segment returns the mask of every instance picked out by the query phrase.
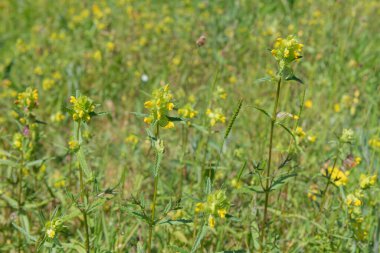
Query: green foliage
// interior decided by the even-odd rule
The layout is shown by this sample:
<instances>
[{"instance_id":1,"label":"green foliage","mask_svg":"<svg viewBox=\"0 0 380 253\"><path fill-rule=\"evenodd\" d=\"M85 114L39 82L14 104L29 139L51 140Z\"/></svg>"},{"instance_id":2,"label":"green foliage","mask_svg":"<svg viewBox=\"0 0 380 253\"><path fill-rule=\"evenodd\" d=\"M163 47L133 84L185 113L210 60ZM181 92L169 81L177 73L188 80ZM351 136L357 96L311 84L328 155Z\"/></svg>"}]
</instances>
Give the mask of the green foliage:
<instances>
[{"instance_id":1,"label":"green foliage","mask_svg":"<svg viewBox=\"0 0 380 253\"><path fill-rule=\"evenodd\" d=\"M380 75L378 60L380 35L377 27L380 1L261 1L257 0L213 1L94 0L90 1L58 0L19 1L3 0L0 4L0 180L0 252L238 252L379 252L379 176L380 168L379 87Z\"/></svg>"}]
</instances>

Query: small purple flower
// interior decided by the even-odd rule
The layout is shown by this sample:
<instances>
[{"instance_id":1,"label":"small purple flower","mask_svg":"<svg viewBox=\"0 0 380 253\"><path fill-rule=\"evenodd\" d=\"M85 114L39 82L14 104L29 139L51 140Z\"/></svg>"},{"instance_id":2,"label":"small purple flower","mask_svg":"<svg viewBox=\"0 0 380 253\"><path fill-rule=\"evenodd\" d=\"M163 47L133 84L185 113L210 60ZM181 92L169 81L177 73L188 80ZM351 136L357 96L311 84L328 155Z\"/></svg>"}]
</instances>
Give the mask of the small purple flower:
<instances>
[{"instance_id":1,"label":"small purple flower","mask_svg":"<svg viewBox=\"0 0 380 253\"><path fill-rule=\"evenodd\" d=\"M25 126L23 130L23 135L27 137L29 136L30 132L30 130L28 126Z\"/></svg>"}]
</instances>

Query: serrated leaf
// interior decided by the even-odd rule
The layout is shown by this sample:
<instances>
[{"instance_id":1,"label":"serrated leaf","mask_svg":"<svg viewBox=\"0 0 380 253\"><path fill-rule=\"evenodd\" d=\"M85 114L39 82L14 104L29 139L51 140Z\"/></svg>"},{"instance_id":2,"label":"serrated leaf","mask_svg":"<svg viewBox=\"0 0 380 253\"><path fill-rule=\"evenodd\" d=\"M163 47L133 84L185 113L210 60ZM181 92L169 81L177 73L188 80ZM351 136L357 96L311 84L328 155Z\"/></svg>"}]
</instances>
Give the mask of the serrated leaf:
<instances>
[{"instance_id":1,"label":"serrated leaf","mask_svg":"<svg viewBox=\"0 0 380 253\"><path fill-rule=\"evenodd\" d=\"M271 191L277 189L282 185L288 180L293 177L297 176L297 173L289 173L291 174L286 174L281 176L275 180L272 184L270 188Z\"/></svg>"},{"instance_id":2,"label":"serrated leaf","mask_svg":"<svg viewBox=\"0 0 380 253\"><path fill-rule=\"evenodd\" d=\"M255 186L251 187L248 187L246 188L257 193L265 193L265 191L259 186Z\"/></svg>"},{"instance_id":3,"label":"serrated leaf","mask_svg":"<svg viewBox=\"0 0 380 253\"><path fill-rule=\"evenodd\" d=\"M179 225L188 224L194 222L190 219L177 219L175 220L169 219L161 221L157 224L162 225L162 224Z\"/></svg>"},{"instance_id":4,"label":"serrated leaf","mask_svg":"<svg viewBox=\"0 0 380 253\"><path fill-rule=\"evenodd\" d=\"M197 235L196 239L190 253L192 253L196 252L197 248L199 247L204 236L205 236L208 229L206 225L204 223L202 227L200 230Z\"/></svg>"}]
</instances>

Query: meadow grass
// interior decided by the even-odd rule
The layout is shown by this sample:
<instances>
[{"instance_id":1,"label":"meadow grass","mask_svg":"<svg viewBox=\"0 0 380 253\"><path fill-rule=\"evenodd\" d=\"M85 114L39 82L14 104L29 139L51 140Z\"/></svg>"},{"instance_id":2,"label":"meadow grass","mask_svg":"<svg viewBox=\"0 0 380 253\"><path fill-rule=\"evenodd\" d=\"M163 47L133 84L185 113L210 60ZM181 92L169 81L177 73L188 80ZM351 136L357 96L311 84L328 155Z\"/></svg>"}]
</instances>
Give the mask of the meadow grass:
<instances>
[{"instance_id":1,"label":"meadow grass","mask_svg":"<svg viewBox=\"0 0 380 253\"><path fill-rule=\"evenodd\" d=\"M0 252L379 252L380 235L379 188L377 176L380 169L380 127L379 68L380 40L379 25L380 3L374 0L360 1L299 1L295 0L245 1L163 1L107 0L91 1L3 0L0 4Z\"/></svg>"}]
</instances>

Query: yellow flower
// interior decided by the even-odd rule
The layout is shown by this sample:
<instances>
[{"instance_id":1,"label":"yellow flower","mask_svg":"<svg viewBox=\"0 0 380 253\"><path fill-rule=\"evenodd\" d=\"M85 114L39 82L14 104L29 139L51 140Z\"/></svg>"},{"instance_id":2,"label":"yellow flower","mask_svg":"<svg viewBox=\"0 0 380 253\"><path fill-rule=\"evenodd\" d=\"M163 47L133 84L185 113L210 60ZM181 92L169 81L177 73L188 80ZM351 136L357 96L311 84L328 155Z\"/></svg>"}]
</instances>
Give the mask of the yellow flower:
<instances>
[{"instance_id":1,"label":"yellow flower","mask_svg":"<svg viewBox=\"0 0 380 253\"><path fill-rule=\"evenodd\" d=\"M196 213L201 212L204 210L204 203L199 202L199 203L196 204L195 211Z\"/></svg>"},{"instance_id":2,"label":"yellow flower","mask_svg":"<svg viewBox=\"0 0 380 253\"><path fill-rule=\"evenodd\" d=\"M360 186L362 189L366 189L376 184L377 179L377 175L369 175L361 174L360 177Z\"/></svg>"},{"instance_id":3,"label":"yellow flower","mask_svg":"<svg viewBox=\"0 0 380 253\"><path fill-rule=\"evenodd\" d=\"M51 120L54 122L60 122L64 120L65 118L65 116L60 112L58 112L56 113L51 116Z\"/></svg>"},{"instance_id":4,"label":"yellow flower","mask_svg":"<svg viewBox=\"0 0 380 253\"><path fill-rule=\"evenodd\" d=\"M46 233L49 238L54 238L56 233L55 234L55 230L51 228L47 230Z\"/></svg>"},{"instance_id":5,"label":"yellow flower","mask_svg":"<svg viewBox=\"0 0 380 253\"><path fill-rule=\"evenodd\" d=\"M327 169L322 170L322 174L325 176L330 178L331 182L335 184L337 186L346 185L348 181L348 176L349 172L344 172L338 168L334 168L330 167L326 170Z\"/></svg>"},{"instance_id":6,"label":"yellow flower","mask_svg":"<svg viewBox=\"0 0 380 253\"><path fill-rule=\"evenodd\" d=\"M213 215L210 215L208 219L208 223L211 228L214 228L215 226L215 219Z\"/></svg>"},{"instance_id":7,"label":"yellow flower","mask_svg":"<svg viewBox=\"0 0 380 253\"><path fill-rule=\"evenodd\" d=\"M145 123L150 124L152 123L153 119L152 117L145 117L144 120Z\"/></svg>"},{"instance_id":8,"label":"yellow flower","mask_svg":"<svg viewBox=\"0 0 380 253\"><path fill-rule=\"evenodd\" d=\"M372 138L368 141L369 146L372 148L376 149L380 148L380 138L374 137Z\"/></svg>"},{"instance_id":9,"label":"yellow flower","mask_svg":"<svg viewBox=\"0 0 380 253\"><path fill-rule=\"evenodd\" d=\"M187 104L183 107L178 109L178 113L181 117L188 118L190 119L195 117L196 116L198 112L194 110L190 104Z\"/></svg>"},{"instance_id":10,"label":"yellow flower","mask_svg":"<svg viewBox=\"0 0 380 253\"><path fill-rule=\"evenodd\" d=\"M95 104L94 103L91 99L86 96L81 95L77 98L76 98L72 96L70 98L70 102L72 105L72 109L70 112L72 115L74 121L80 121L89 122L91 118L91 114L94 113L95 108Z\"/></svg>"},{"instance_id":11,"label":"yellow flower","mask_svg":"<svg viewBox=\"0 0 380 253\"><path fill-rule=\"evenodd\" d=\"M168 122L166 126L164 126L165 129L169 129L174 128L174 123L170 121L171 122Z\"/></svg>"},{"instance_id":12,"label":"yellow flower","mask_svg":"<svg viewBox=\"0 0 380 253\"><path fill-rule=\"evenodd\" d=\"M346 199L346 204L349 206L355 206L357 207L362 205L362 201L353 194L349 194Z\"/></svg>"},{"instance_id":13,"label":"yellow flower","mask_svg":"<svg viewBox=\"0 0 380 253\"><path fill-rule=\"evenodd\" d=\"M310 184L309 190L307 195L310 200L315 201L316 201L318 192L318 186L316 184L312 184L311 186Z\"/></svg>"},{"instance_id":14,"label":"yellow flower","mask_svg":"<svg viewBox=\"0 0 380 253\"><path fill-rule=\"evenodd\" d=\"M127 137L126 137L125 141L126 143L130 143L134 145L135 145L137 144L139 140L137 136L133 134L131 134Z\"/></svg>"},{"instance_id":15,"label":"yellow flower","mask_svg":"<svg viewBox=\"0 0 380 253\"><path fill-rule=\"evenodd\" d=\"M39 66L37 66L34 70L34 74L39 75L39 76L43 74L42 68Z\"/></svg>"},{"instance_id":16,"label":"yellow flower","mask_svg":"<svg viewBox=\"0 0 380 253\"><path fill-rule=\"evenodd\" d=\"M157 121L160 127L169 129L174 127L174 123L169 120L168 115L169 111L173 110L175 106L173 102L172 103L173 96L169 89L169 84L161 87L153 92L153 97L151 100L144 102L144 107L150 110L150 115L144 118L144 123L150 124Z\"/></svg>"},{"instance_id":17,"label":"yellow flower","mask_svg":"<svg viewBox=\"0 0 380 253\"><path fill-rule=\"evenodd\" d=\"M222 113L222 109L220 108L216 108L213 112L211 109L207 109L206 114L209 117L210 121L210 125L213 126L218 122L225 123L226 119L226 118Z\"/></svg>"},{"instance_id":18,"label":"yellow flower","mask_svg":"<svg viewBox=\"0 0 380 253\"><path fill-rule=\"evenodd\" d=\"M308 136L307 138L309 142L314 143L316 140L316 136Z\"/></svg>"},{"instance_id":19,"label":"yellow flower","mask_svg":"<svg viewBox=\"0 0 380 253\"><path fill-rule=\"evenodd\" d=\"M54 80L50 79L44 79L42 83L42 86L44 90L48 90L52 88L53 87L55 83Z\"/></svg>"},{"instance_id":20,"label":"yellow flower","mask_svg":"<svg viewBox=\"0 0 380 253\"><path fill-rule=\"evenodd\" d=\"M286 38L278 38L274 44L273 48L271 51L272 54L280 64L284 66L284 65L289 63L297 59L301 56L302 48L303 50L303 45L298 42L294 36L291 35Z\"/></svg>"},{"instance_id":21,"label":"yellow flower","mask_svg":"<svg viewBox=\"0 0 380 253\"><path fill-rule=\"evenodd\" d=\"M107 46L106 44L107 49L109 52L113 52L115 48L115 44L112 42L107 42Z\"/></svg>"},{"instance_id":22,"label":"yellow flower","mask_svg":"<svg viewBox=\"0 0 380 253\"><path fill-rule=\"evenodd\" d=\"M92 7L92 11L96 19L101 19L104 15L102 11L98 5L96 4L95 3Z\"/></svg>"},{"instance_id":23,"label":"yellow flower","mask_svg":"<svg viewBox=\"0 0 380 253\"><path fill-rule=\"evenodd\" d=\"M102 59L102 54L100 50L98 50L94 52L92 56L94 60L99 61L103 60Z\"/></svg>"},{"instance_id":24,"label":"yellow flower","mask_svg":"<svg viewBox=\"0 0 380 253\"><path fill-rule=\"evenodd\" d=\"M226 209L219 209L218 212L219 217L223 218L224 219L227 213Z\"/></svg>"},{"instance_id":25,"label":"yellow flower","mask_svg":"<svg viewBox=\"0 0 380 253\"><path fill-rule=\"evenodd\" d=\"M295 131L296 135L300 137L301 138L305 137L306 133L304 132L302 127L297 127Z\"/></svg>"},{"instance_id":26,"label":"yellow flower","mask_svg":"<svg viewBox=\"0 0 380 253\"><path fill-rule=\"evenodd\" d=\"M177 56L178 57L174 57L172 61L173 65L177 66L180 65L181 61L181 58Z\"/></svg>"},{"instance_id":27,"label":"yellow flower","mask_svg":"<svg viewBox=\"0 0 380 253\"><path fill-rule=\"evenodd\" d=\"M341 111L340 104L336 103L335 105L334 103L334 111L337 113Z\"/></svg>"},{"instance_id":28,"label":"yellow flower","mask_svg":"<svg viewBox=\"0 0 380 253\"><path fill-rule=\"evenodd\" d=\"M62 188L66 186L66 182L64 178L60 178L62 179L58 179L55 183L54 181L54 187L57 188Z\"/></svg>"},{"instance_id":29,"label":"yellow flower","mask_svg":"<svg viewBox=\"0 0 380 253\"><path fill-rule=\"evenodd\" d=\"M71 140L70 142L69 140L68 146L69 144L69 149L72 151L76 151L79 147L79 143L77 141L73 140Z\"/></svg>"},{"instance_id":30,"label":"yellow flower","mask_svg":"<svg viewBox=\"0 0 380 253\"><path fill-rule=\"evenodd\" d=\"M58 81L62 79L62 75L57 71L55 71L52 75L52 76L54 80Z\"/></svg>"},{"instance_id":31,"label":"yellow flower","mask_svg":"<svg viewBox=\"0 0 380 253\"><path fill-rule=\"evenodd\" d=\"M312 102L311 100L306 100L304 104L306 108L312 108L313 103Z\"/></svg>"},{"instance_id":32,"label":"yellow flower","mask_svg":"<svg viewBox=\"0 0 380 253\"><path fill-rule=\"evenodd\" d=\"M235 178L233 179L232 179L231 183L232 187L237 188L235 189L240 189L242 187L242 183Z\"/></svg>"}]
</instances>

